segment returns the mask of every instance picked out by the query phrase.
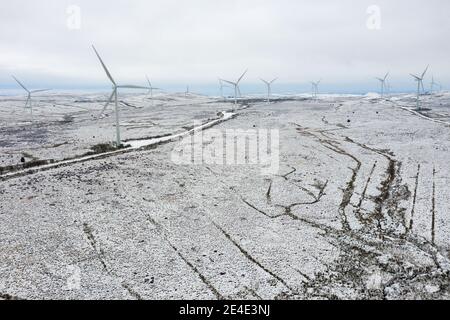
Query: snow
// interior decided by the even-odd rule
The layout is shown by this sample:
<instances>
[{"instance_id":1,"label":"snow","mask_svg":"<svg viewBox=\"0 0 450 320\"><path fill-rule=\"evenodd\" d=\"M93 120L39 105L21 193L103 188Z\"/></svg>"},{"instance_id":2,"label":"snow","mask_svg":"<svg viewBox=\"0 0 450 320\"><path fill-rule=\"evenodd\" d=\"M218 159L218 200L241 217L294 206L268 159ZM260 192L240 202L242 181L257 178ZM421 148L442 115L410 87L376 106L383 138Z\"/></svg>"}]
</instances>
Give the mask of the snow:
<instances>
[{"instance_id":1,"label":"snow","mask_svg":"<svg viewBox=\"0 0 450 320\"><path fill-rule=\"evenodd\" d=\"M125 95L121 97L129 106L122 105L122 132L128 149L92 156L82 156L94 145L114 140L113 117L97 120L105 95L60 95L42 96L41 107L36 108L36 124L27 124L28 114L21 108L23 97L0 97L1 146L1 166L18 164L24 153L39 160L52 159L61 163L3 175L0 180L0 295L31 299L330 299L449 299L450 247L448 240L450 232L450 178L448 162L450 154L450 94L421 96L423 106L430 111L416 112L414 95L390 95L382 99L375 96L325 95L315 102L306 97L269 103L255 100L242 105L234 112L232 103L201 96L158 95L153 106L147 96ZM262 176L259 165L236 165L178 164L171 161L171 154L181 138L200 130L207 132L211 129L238 133L257 129L278 129L280 133L280 171L270 176ZM67 115L73 116L73 122L60 121Z\"/></svg>"}]
</instances>

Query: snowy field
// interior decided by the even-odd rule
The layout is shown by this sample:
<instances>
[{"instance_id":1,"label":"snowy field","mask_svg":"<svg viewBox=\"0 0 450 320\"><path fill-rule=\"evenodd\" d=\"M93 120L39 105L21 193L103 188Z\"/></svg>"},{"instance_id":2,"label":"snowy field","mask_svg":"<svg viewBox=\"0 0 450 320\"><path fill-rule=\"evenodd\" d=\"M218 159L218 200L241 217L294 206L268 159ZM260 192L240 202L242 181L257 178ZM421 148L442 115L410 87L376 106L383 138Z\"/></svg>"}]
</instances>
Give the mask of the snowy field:
<instances>
[{"instance_id":1,"label":"snowy field","mask_svg":"<svg viewBox=\"0 0 450 320\"><path fill-rule=\"evenodd\" d=\"M115 141L115 117L112 103L102 115L102 111L109 94L83 96L55 94L51 96L35 97L33 112L33 118L29 109L25 109L24 96L12 97L0 97L0 147L1 151L0 160L0 166L19 165L23 156L27 161L40 160L53 160L57 161L81 156L91 151L94 146ZM118 96L121 110L121 130L124 143L128 140L139 139L168 135L193 125L193 120L200 121L206 121L211 118L216 118L221 105L206 97L190 95L159 95L152 101L148 95L123 95Z\"/></svg>"},{"instance_id":2,"label":"snowy field","mask_svg":"<svg viewBox=\"0 0 450 320\"><path fill-rule=\"evenodd\" d=\"M10 176L5 171L0 178L0 299L367 299L450 299L450 93L422 96L425 111L416 113L414 95L397 95L383 101L375 96L320 96L318 102L304 97L281 99L270 104L256 100L242 101L234 117L223 117L234 105L211 98L191 95L157 95L153 105L146 95L119 95L122 115L121 128L124 142L183 133L194 126L220 119L209 130L243 130L278 129L280 136L280 169L276 174L262 175L259 165L179 165L171 159L177 141L58 167L23 172L23 163L54 162L82 157L97 146L114 140L114 119L111 107L106 117L98 118L107 95L50 95L37 97L40 105L35 107L33 125L22 97L0 97L0 166L19 174Z\"/></svg>"}]
</instances>

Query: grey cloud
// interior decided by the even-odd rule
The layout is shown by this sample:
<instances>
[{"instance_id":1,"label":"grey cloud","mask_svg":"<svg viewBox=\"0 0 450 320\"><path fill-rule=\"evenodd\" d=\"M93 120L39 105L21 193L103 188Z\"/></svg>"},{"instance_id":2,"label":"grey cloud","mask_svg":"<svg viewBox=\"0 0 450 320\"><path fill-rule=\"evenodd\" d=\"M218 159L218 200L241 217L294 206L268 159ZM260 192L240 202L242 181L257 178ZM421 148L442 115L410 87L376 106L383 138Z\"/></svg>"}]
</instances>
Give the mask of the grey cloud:
<instances>
[{"instance_id":1,"label":"grey cloud","mask_svg":"<svg viewBox=\"0 0 450 320\"><path fill-rule=\"evenodd\" d=\"M305 82L315 78L324 78L333 83L361 83L390 69L395 80L407 83L409 72L418 72L430 63L434 74L443 82L450 80L449 44L450 22L447 16L450 11L450 2L446 0L421 1L417 0L377 1L353 0L333 1L263 0L220 1L194 0L188 1L160 0L106 1L102 0L54 1L46 0L34 1L21 0L2 2L0 10L0 81L1 86L13 85L8 74L15 73L33 83L41 81L88 86L102 84L106 80L90 47L94 42L116 78L126 81L140 81L145 73L162 82L214 82L218 76L233 78L245 68L250 68L249 81L256 81L259 76L265 77L278 76L285 83ZM66 8L74 3L82 9L82 30L72 31L66 27ZM381 8L381 30L373 31L366 28L367 8L374 4Z\"/></svg>"}]
</instances>

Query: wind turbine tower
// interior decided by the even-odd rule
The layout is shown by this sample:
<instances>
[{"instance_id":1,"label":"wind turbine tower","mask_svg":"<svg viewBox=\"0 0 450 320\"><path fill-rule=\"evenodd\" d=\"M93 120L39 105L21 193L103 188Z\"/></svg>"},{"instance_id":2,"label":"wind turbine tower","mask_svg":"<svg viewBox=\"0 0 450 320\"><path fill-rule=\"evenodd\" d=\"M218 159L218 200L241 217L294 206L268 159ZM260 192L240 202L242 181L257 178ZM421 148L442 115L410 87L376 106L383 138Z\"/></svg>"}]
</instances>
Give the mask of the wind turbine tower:
<instances>
[{"instance_id":1,"label":"wind turbine tower","mask_svg":"<svg viewBox=\"0 0 450 320\"><path fill-rule=\"evenodd\" d=\"M149 92L151 96L152 106L154 105L153 92L153 90L161 90L158 88L154 88L152 85L150 80L148 76L146 76L146 79L149 86L149 89L148 94Z\"/></svg>"},{"instance_id":2,"label":"wind turbine tower","mask_svg":"<svg viewBox=\"0 0 450 320\"><path fill-rule=\"evenodd\" d=\"M224 94L224 90L222 89L227 88L229 88L229 86L225 85L223 80L221 79L219 79L219 81L220 93L223 100L226 100L226 98Z\"/></svg>"},{"instance_id":3,"label":"wind turbine tower","mask_svg":"<svg viewBox=\"0 0 450 320\"><path fill-rule=\"evenodd\" d=\"M441 87L439 83L435 82L435 79L433 75L432 77L431 85L430 89L430 93L433 94L434 90L435 85L436 86L440 88Z\"/></svg>"}]
</instances>

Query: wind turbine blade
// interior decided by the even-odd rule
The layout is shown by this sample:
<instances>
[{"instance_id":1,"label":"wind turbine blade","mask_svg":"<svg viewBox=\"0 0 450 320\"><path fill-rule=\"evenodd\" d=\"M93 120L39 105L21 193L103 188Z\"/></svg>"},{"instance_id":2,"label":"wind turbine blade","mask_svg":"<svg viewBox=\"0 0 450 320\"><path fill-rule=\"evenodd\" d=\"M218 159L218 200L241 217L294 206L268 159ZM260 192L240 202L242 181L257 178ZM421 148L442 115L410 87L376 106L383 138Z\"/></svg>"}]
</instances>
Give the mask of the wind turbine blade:
<instances>
[{"instance_id":1,"label":"wind turbine blade","mask_svg":"<svg viewBox=\"0 0 450 320\"><path fill-rule=\"evenodd\" d=\"M29 93L30 92L18 79L14 76L11 77L25 90Z\"/></svg>"},{"instance_id":2,"label":"wind turbine blade","mask_svg":"<svg viewBox=\"0 0 450 320\"><path fill-rule=\"evenodd\" d=\"M237 83L238 85L240 82L244 77L248 71L248 69L247 69L238 80Z\"/></svg>"},{"instance_id":3,"label":"wind turbine blade","mask_svg":"<svg viewBox=\"0 0 450 320\"><path fill-rule=\"evenodd\" d=\"M146 74L146 78L150 88L152 88L152 85L150 81L148 76Z\"/></svg>"},{"instance_id":4,"label":"wind turbine blade","mask_svg":"<svg viewBox=\"0 0 450 320\"><path fill-rule=\"evenodd\" d=\"M27 108L29 103L30 103L31 99L31 95L29 93L27 100L26 101L25 108Z\"/></svg>"},{"instance_id":5,"label":"wind turbine blade","mask_svg":"<svg viewBox=\"0 0 450 320\"><path fill-rule=\"evenodd\" d=\"M429 64L423 73L421 78L423 79L425 76L429 68Z\"/></svg>"},{"instance_id":6,"label":"wind turbine blade","mask_svg":"<svg viewBox=\"0 0 450 320\"><path fill-rule=\"evenodd\" d=\"M385 75L384 80L385 81L387 79L390 73L389 72Z\"/></svg>"},{"instance_id":7,"label":"wind turbine blade","mask_svg":"<svg viewBox=\"0 0 450 320\"><path fill-rule=\"evenodd\" d=\"M410 74L412 77L416 79L416 81L420 81L421 79L421 78L413 74Z\"/></svg>"},{"instance_id":8,"label":"wind turbine blade","mask_svg":"<svg viewBox=\"0 0 450 320\"><path fill-rule=\"evenodd\" d=\"M52 89L42 89L38 90L34 90L30 92L32 93L34 93L45 92L50 91Z\"/></svg>"},{"instance_id":9,"label":"wind turbine blade","mask_svg":"<svg viewBox=\"0 0 450 320\"><path fill-rule=\"evenodd\" d=\"M242 94L239 86L237 84L237 88L239 96L242 97Z\"/></svg>"},{"instance_id":10,"label":"wind turbine blade","mask_svg":"<svg viewBox=\"0 0 450 320\"><path fill-rule=\"evenodd\" d=\"M278 78L276 78L274 79L269 83L271 84L278 80Z\"/></svg>"},{"instance_id":11,"label":"wind turbine blade","mask_svg":"<svg viewBox=\"0 0 450 320\"><path fill-rule=\"evenodd\" d=\"M267 85L269 85L269 82L261 78L259 79Z\"/></svg>"},{"instance_id":12,"label":"wind turbine blade","mask_svg":"<svg viewBox=\"0 0 450 320\"><path fill-rule=\"evenodd\" d=\"M94 50L104 69L107 75L110 80L114 85L115 87L116 85L116 84L110 73L100 56L95 47L92 44L92 47Z\"/></svg>"},{"instance_id":13,"label":"wind turbine blade","mask_svg":"<svg viewBox=\"0 0 450 320\"><path fill-rule=\"evenodd\" d=\"M117 88L134 89L144 89L148 90L152 88L148 87L140 86L130 85L119 85L121 86L117 86Z\"/></svg>"},{"instance_id":14,"label":"wind turbine blade","mask_svg":"<svg viewBox=\"0 0 450 320\"><path fill-rule=\"evenodd\" d=\"M106 110L110 103L112 103L112 101L116 92L116 88L115 91L114 89L110 97L102 110L102 113L101 111L100 116L104 114L105 110Z\"/></svg>"},{"instance_id":15,"label":"wind turbine blade","mask_svg":"<svg viewBox=\"0 0 450 320\"><path fill-rule=\"evenodd\" d=\"M235 86L237 85L238 84L230 81L224 80L222 79L223 82L230 84L234 86Z\"/></svg>"}]
</instances>

